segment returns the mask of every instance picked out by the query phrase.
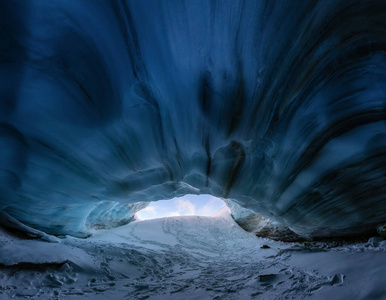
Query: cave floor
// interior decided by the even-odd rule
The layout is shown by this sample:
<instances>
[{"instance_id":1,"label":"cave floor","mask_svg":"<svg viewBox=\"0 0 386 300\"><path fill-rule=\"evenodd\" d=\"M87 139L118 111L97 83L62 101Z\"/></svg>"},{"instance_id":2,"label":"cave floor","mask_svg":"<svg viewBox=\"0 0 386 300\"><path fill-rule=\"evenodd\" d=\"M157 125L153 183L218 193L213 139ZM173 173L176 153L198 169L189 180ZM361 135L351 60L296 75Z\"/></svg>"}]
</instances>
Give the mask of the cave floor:
<instances>
[{"instance_id":1,"label":"cave floor","mask_svg":"<svg viewBox=\"0 0 386 300\"><path fill-rule=\"evenodd\" d=\"M57 243L50 243L38 240L22 240L0 230L0 299L160 299L384 299L386 292L385 278L386 270L386 244L375 237L366 243L360 243L331 248L327 243L316 243L311 246L298 243L283 243L257 237L241 229L231 218L225 208L221 213L211 217L174 217L135 222L109 231L99 231L87 239L64 237ZM271 247L264 250L263 245Z\"/></svg>"}]
</instances>

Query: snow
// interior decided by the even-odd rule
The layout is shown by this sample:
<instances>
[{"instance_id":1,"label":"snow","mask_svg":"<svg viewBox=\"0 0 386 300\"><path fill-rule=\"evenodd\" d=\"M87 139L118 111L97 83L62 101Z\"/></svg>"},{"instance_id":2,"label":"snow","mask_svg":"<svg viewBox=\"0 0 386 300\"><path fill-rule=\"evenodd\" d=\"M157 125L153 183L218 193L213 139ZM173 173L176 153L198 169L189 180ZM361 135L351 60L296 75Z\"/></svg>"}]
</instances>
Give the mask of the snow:
<instances>
[{"instance_id":1,"label":"snow","mask_svg":"<svg viewBox=\"0 0 386 300\"><path fill-rule=\"evenodd\" d=\"M0 231L0 299L143 299L380 299L386 292L383 278L386 271L386 243L380 238L373 238L367 243L344 244L336 247L328 243L284 243L256 237L240 228L231 218L229 209L225 207L210 217L195 216L162 218L135 222L114 229L97 231L92 237L82 239L69 236L60 238L58 243L50 243L40 240L25 240L11 235L4 231Z\"/></svg>"},{"instance_id":2,"label":"snow","mask_svg":"<svg viewBox=\"0 0 386 300\"><path fill-rule=\"evenodd\" d=\"M69 1L1 0L0 9L0 225L17 233L0 232L0 298L89 299L246 299L253 298L376 299L384 297L385 243L378 237L365 242L323 242L285 243L259 238L242 230L237 224L262 236L291 240L308 237L372 236L378 234L386 238L386 126L385 118L386 68L386 7L384 1L342 0L311 1L297 0L286 1L184 0ZM179 198L189 194L220 197L230 208L208 217L180 217L182 213L192 214L198 211L189 201L179 199L177 209L169 212L176 217L139 221L135 214L155 201ZM157 210L149 207L148 216L157 216ZM210 214L209 205L202 211Z\"/></svg>"},{"instance_id":3,"label":"snow","mask_svg":"<svg viewBox=\"0 0 386 300\"><path fill-rule=\"evenodd\" d=\"M150 203L146 208L137 212L136 215L139 219L144 220L164 217L193 215L200 216L209 216L225 206L225 202L220 199L209 195L185 195L184 197L167 200L162 200L155 202Z\"/></svg>"}]
</instances>

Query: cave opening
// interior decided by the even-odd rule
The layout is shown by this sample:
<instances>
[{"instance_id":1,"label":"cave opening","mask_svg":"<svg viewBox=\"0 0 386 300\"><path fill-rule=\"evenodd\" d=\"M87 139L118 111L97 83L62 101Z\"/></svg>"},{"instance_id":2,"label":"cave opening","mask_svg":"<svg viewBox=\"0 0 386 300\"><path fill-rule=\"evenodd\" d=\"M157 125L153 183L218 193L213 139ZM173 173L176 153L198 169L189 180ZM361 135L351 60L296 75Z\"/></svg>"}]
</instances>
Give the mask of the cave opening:
<instances>
[{"instance_id":1,"label":"cave opening","mask_svg":"<svg viewBox=\"0 0 386 300\"><path fill-rule=\"evenodd\" d=\"M386 2L379 0L291 1L269 0L253 1L215 0L156 0L66 1L2 0L0 4L0 235L0 299L182 299L386 299L386 100ZM218 196L223 207L217 214L212 195L194 196L185 193L206 193Z\"/></svg>"},{"instance_id":2,"label":"cave opening","mask_svg":"<svg viewBox=\"0 0 386 300\"><path fill-rule=\"evenodd\" d=\"M222 209L225 205L224 201L217 197L212 196L207 194L197 195L192 194L188 194L181 197L177 197L172 199L166 200L161 200L152 202L145 208L139 211L136 215L139 220L147 220L167 217L182 216L210 216Z\"/></svg>"}]
</instances>

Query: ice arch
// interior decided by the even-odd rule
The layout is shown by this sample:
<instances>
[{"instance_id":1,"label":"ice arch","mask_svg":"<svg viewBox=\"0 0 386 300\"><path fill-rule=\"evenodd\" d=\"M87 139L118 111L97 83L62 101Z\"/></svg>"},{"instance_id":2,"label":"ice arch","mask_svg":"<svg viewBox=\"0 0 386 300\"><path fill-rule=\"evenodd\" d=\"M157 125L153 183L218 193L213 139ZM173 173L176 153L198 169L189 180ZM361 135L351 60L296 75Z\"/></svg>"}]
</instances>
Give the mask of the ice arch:
<instances>
[{"instance_id":1,"label":"ice arch","mask_svg":"<svg viewBox=\"0 0 386 300\"><path fill-rule=\"evenodd\" d=\"M0 74L1 78L0 127L0 210L26 224L53 234L86 235L90 228L115 226L131 221L135 212L147 202L190 194L209 194L226 199L233 205L235 219L243 208L270 217L305 235L339 235L363 232L386 220L385 178L386 154L385 92L386 8L384 1L233 1L123 1L9 1L0 2Z\"/></svg>"}]
</instances>

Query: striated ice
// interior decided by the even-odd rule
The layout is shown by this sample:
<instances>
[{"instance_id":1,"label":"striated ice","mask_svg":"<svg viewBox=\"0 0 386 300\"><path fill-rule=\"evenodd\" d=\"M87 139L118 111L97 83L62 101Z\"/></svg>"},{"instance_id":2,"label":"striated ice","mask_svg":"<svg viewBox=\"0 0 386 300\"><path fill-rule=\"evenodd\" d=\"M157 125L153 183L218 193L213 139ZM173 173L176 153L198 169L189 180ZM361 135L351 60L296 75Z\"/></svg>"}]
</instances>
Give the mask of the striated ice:
<instances>
[{"instance_id":1,"label":"striated ice","mask_svg":"<svg viewBox=\"0 0 386 300\"><path fill-rule=\"evenodd\" d=\"M89 235L94 229L115 227L132 221L136 212L152 201L169 199L187 194L208 194L226 199L230 207L239 207L281 223L301 235L320 236L360 234L386 222L386 68L386 5L381 1L232 1L121 1L25 1L7 0L0 3L0 210L29 227L52 234ZM232 212L235 219L241 218L242 209Z\"/></svg>"}]
</instances>

